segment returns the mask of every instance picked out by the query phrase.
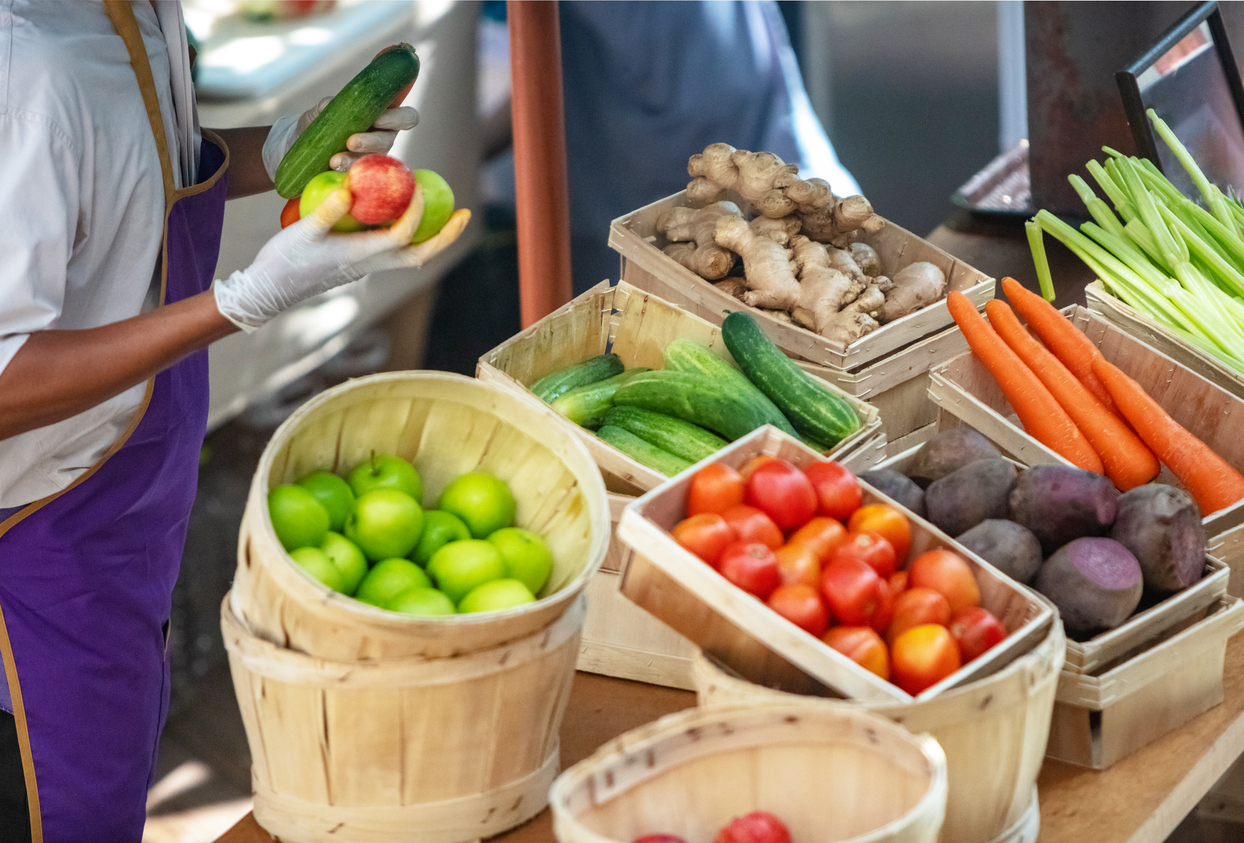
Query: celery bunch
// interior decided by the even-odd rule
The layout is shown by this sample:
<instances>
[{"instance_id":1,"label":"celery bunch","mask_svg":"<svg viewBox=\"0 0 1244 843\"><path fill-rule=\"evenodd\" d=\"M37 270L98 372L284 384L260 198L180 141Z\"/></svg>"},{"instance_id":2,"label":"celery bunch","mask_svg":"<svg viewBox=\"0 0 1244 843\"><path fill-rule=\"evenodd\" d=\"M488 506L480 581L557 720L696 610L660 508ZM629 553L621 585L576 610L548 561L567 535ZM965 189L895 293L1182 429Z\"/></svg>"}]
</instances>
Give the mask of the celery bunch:
<instances>
[{"instance_id":1,"label":"celery bunch","mask_svg":"<svg viewBox=\"0 0 1244 843\"><path fill-rule=\"evenodd\" d=\"M1111 204L1098 197L1090 185L1077 175L1068 177L1094 219L1077 229L1042 209L1028 225L1029 240L1045 298L1053 299L1041 236L1048 232L1078 255L1098 276L1112 294L1202 350L1244 372L1244 208L1211 183L1167 125L1151 108L1147 113L1156 130L1188 172L1201 195L1203 206L1183 196L1152 162L1105 149L1109 156L1105 164L1090 160L1086 168Z\"/></svg>"}]
</instances>

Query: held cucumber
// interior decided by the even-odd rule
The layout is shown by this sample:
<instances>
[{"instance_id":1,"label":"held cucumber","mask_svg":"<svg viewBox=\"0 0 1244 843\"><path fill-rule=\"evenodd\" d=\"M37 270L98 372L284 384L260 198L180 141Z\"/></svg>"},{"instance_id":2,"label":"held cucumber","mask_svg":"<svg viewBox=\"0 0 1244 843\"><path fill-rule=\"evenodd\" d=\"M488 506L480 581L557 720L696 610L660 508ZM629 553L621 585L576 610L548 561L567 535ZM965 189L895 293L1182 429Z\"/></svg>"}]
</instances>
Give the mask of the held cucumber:
<instances>
[{"instance_id":1,"label":"held cucumber","mask_svg":"<svg viewBox=\"0 0 1244 843\"><path fill-rule=\"evenodd\" d=\"M673 476L690 466L691 462L658 447L637 436L626 429L609 424L605 424L598 430L596 436L642 464L667 476Z\"/></svg>"},{"instance_id":2,"label":"held cucumber","mask_svg":"<svg viewBox=\"0 0 1244 843\"><path fill-rule=\"evenodd\" d=\"M790 420L776 404L750 381L745 373L735 368L724 359L702 344L685 338L679 338L668 343L663 353L666 369L700 374L719 380L724 384L730 384L768 414L770 423L792 436L800 437Z\"/></svg>"},{"instance_id":3,"label":"held cucumber","mask_svg":"<svg viewBox=\"0 0 1244 843\"><path fill-rule=\"evenodd\" d=\"M572 389L598 382L623 373L625 366L617 354L603 354L588 359L569 367L552 373L539 380L530 387L531 392L546 402L551 402Z\"/></svg>"},{"instance_id":4,"label":"held cucumber","mask_svg":"<svg viewBox=\"0 0 1244 843\"><path fill-rule=\"evenodd\" d=\"M697 462L729 444L724 439L699 426L675 417L634 406L615 406L604 416L605 425L620 427L636 435L645 441L686 460Z\"/></svg>"},{"instance_id":5,"label":"held cucumber","mask_svg":"<svg viewBox=\"0 0 1244 843\"><path fill-rule=\"evenodd\" d=\"M582 427L592 429L600 426L603 422L605 414L613 407L615 394L618 389L632 379L650 371L641 367L636 367L615 376L570 390L551 402L551 407L559 413Z\"/></svg>"},{"instance_id":6,"label":"held cucumber","mask_svg":"<svg viewBox=\"0 0 1244 843\"><path fill-rule=\"evenodd\" d=\"M674 416L713 431L732 441L773 420L765 409L726 383L703 375L665 369L647 372L635 376L618 388L612 399L617 406L633 406Z\"/></svg>"}]
</instances>

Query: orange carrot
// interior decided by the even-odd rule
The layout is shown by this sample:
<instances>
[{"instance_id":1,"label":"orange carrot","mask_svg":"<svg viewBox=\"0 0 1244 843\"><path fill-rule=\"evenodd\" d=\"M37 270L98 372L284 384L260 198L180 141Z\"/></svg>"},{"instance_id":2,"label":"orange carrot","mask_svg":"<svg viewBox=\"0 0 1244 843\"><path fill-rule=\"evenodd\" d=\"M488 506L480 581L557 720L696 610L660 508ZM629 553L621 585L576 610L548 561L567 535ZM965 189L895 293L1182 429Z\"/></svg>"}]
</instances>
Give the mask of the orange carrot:
<instances>
[{"instance_id":1,"label":"orange carrot","mask_svg":"<svg viewBox=\"0 0 1244 843\"><path fill-rule=\"evenodd\" d=\"M1093 362L1094 371L1108 389L1127 420L1146 444L1186 487L1205 516L1231 505L1244 498L1244 477L1203 442L1179 424L1129 376L1099 355Z\"/></svg>"},{"instance_id":2,"label":"orange carrot","mask_svg":"<svg viewBox=\"0 0 1244 843\"><path fill-rule=\"evenodd\" d=\"M1026 431L1040 442L1081 468L1103 474L1104 467L1100 458L1068 415L1036 376L1000 338L965 296L957 291L951 291L947 297L949 311L964 335L972 352L993 375Z\"/></svg>"},{"instance_id":3,"label":"orange carrot","mask_svg":"<svg viewBox=\"0 0 1244 843\"><path fill-rule=\"evenodd\" d=\"M1130 428L1105 406L1052 354L1028 333L1009 306L1001 300L995 299L987 302L986 309L990 324L1002 339L1036 375L1066 412L1101 458L1106 474L1118 489L1126 491L1149 482L1156 477L1160 469L1159 461Z\"/></svg>"},{"instance_id":4,"label":"orange carrot","mask_svg":"<svg viewBox=\"0 0 1244 843\"><path fill-rule=\"evenodd\" d=\"M1010 277L1003 277L1002 282L1003 291L1013 306L1050 351L1064 364L1069 371L1113 413L1118 415L1119 411L1109 392L1093 370L1093 359L1101 355L1099 350L1082 332L1078 330L1051 304Z\"/></svg>"}]
</instances>

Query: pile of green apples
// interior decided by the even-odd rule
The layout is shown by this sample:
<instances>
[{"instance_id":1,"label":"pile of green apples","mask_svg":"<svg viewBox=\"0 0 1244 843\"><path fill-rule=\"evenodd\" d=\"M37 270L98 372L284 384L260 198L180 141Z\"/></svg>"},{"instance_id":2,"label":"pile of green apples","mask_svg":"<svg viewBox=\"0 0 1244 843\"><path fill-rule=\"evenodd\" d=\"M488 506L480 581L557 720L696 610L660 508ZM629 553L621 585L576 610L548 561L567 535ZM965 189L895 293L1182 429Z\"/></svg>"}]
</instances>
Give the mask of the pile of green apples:
<instances>
[{"instance_id":1,"label":"pile of green apples","mask_svg":"<svg viewBox=\"0 0 1244 843\"><path fill-rule=\"evenodd\" d=\"M292 483L274 487L268 494L269 513L276 535L295 563L327 587L367 604L399 613L422 617L502 610L533 602L552 572L553 557L542 537L514 525L517 504L505 481L482 471L460 475L445 487L435 509L422 510L422 481L412 463L393 455L373 455L342 476L325 469L314 470Z\"/></svg>"}]
</instances>

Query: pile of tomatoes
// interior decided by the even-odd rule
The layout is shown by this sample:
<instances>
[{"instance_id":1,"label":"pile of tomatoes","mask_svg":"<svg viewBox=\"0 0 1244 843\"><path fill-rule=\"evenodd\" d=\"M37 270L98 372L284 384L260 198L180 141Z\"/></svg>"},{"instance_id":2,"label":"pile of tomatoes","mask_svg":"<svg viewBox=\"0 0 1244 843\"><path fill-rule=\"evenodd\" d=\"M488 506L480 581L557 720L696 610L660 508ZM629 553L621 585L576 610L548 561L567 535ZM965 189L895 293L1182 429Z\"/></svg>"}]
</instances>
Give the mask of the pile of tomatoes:
<instances>
[{"instance_id":1,"label":"pile of tomatoes","mask_svg":"<svg viewBox=\"0 0 1244 843\"><path fill-rule=\"evenodd\" d=\"M980 592L971 568L963 557L948 549L932 549L907 562L912 526L902 511L885 503L863 504L863 491L853 473L836 462L816 462L801 470L787 461L769 456L754 457L739 470L718 463L706 466L691 477L687 500L687 517L672 529L675 540L735 585L765 602L772 610L857 663L915 696L1006 638L1006 626L980 605Z\"/></svg>"}]
</instances>

